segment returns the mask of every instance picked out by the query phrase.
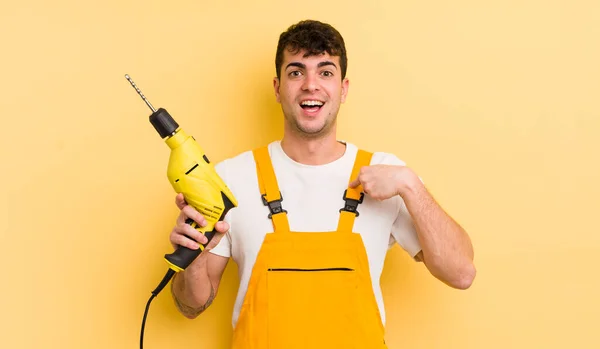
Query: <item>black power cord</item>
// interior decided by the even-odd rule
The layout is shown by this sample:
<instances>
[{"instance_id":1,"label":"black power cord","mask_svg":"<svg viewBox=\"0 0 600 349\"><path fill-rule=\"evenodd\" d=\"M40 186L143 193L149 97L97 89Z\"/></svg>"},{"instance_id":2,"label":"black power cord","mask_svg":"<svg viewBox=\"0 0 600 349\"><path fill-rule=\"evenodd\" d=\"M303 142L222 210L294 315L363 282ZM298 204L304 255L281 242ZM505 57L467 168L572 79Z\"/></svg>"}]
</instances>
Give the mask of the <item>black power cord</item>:
<instances>
[{"instance_id":1,"label":"black power cord","mask_svg":"<svg viewBox=\"0 0 600 349\"><path fill-rule=\"evenodd\" d=\"M169 282L174 275L175 275L175 271L173 269L169 269L164 277L155 290L152 291L152 294L146 305L145 311L143 317L141 328L140 341L140 349L143 349L143 343L145 324L149 308L152 301L162 290Z\"/></svg>"}]
</instances>

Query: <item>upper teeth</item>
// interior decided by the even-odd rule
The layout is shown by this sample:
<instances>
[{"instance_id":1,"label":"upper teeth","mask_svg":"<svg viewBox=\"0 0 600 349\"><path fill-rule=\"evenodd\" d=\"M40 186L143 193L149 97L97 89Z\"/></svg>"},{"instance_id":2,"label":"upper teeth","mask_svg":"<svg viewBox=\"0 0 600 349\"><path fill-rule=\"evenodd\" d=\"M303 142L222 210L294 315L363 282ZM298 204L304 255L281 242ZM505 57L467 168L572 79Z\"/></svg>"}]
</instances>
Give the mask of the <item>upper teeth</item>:
<instances>
[{"instance_id":1,"label":"upper teeth","mask_svg":"<svg viewBox=\"0 0 600 349\"><path fill-rule=\"evenodd\" d=\"M313 106L322 106L323 104L323 102L318 101L314 100L310 100L308 101L304 101L303 100L302 105Z\"/></svg>"}]
</instances>

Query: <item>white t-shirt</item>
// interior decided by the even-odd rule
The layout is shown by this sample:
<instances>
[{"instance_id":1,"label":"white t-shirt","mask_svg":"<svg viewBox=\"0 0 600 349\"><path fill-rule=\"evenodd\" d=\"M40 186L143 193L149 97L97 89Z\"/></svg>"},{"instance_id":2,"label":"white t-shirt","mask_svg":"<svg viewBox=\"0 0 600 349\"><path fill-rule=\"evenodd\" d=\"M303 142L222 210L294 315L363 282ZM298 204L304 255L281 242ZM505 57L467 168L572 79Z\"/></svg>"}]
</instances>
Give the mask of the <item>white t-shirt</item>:
<instances>
[{"instance_id":1,"label":"white t-shirt","mask_svg":"<svg viewBox=\"0 0 600 349\"><path fill-rule=\"evenodd\" d=\"M291 231L333 231L337 229L339 218L339 209L344 206L343 193L347 188L358 148L353 144L346 142L346 151L342 157L328 164L315 166L301 164L288 157L281 147L280 141L274 141L268 146L277 182L283 198L282 206L286 210ZM215 165L216 171L223 179L238 201L238 207L229 211L224 220L230 224L230 230L211 252L224 257L231 257L237 263L240 283L233 311L232 323L235 328L244 299L254 263L265 235L273 231L272 221L268 218L269 208L263 204L257 180L256 167L252 151L247 151ZM380 285L380 279L387 250L396 242L413 258L421 249L411 218L402 199L398 196L382 201L375 200L365 195L363 203L358 206L359 216L355 219L353 231L361 234L365 246L370 268L373 290L384 324L385 324L385 312ZM371 165L378 164L405 165L403 161L390 153L374 152L371 161Z\"/></svg>"}]
</instances>

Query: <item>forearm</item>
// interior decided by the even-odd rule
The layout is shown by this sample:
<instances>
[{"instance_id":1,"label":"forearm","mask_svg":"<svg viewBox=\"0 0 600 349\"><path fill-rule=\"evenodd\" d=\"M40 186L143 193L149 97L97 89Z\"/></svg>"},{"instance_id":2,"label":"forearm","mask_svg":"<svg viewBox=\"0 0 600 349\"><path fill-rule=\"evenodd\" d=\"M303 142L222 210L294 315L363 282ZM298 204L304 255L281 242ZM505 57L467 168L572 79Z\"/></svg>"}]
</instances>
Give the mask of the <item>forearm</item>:
<instances>
[{"instance_id":1,"label":"forearm","mask_svg":"<svg viewBox=\"0 0 600 349\"><path fill-rule=\"evenodd\" d=\"M411 180L405 181L406 185L401 189L400 193L414 222L422 249L422 257L427 267L433 275L450 286L461 289L466 289L470 286L475 276L475 268L473 264L474 253L471 241L468 235L461 226L448 215L429 193L415 174Z\"/></svg>"},{"instance_id":2,"label":"forearm","mask_svg":"<svg viewBox=\"0 0 600 349\"><path fill-rule=\"evenodd\" d=\"M211 305L216 295L215 287L212 285L208 276L207 261L207 254L201 254L194 262L183 271L176 274L172 281L171 286L172 293L176 306L181 313L188 318L193 319L199 315Z\"/></svg>"}]
</instances>

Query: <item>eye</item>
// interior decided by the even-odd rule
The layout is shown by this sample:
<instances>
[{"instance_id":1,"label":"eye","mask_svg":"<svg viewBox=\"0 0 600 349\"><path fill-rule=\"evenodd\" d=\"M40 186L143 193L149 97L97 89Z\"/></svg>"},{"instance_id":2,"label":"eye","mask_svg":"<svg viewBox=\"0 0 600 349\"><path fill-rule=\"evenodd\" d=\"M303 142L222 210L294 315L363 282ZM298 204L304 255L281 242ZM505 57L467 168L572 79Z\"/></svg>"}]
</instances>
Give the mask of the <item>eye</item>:
<instances>
[{"instance_id":1,"label":"eye","mask_svg":"<svg viewBox=\"0 0 600 349\"><path fill-rule=\"evenodd\" d=\"M296 71L291 71L288 75L288 76L293 77L297 77L301 75L301 72L298 70L294 70Z\"/></svg>"},{"instance_id":2,"label":"eye","mask_svg":"<svg viewBox=\"0 0 600 349\"><path fill-rule=\"evenodd\" d=\"M323 75L326 77L332 77L334 75L333 72L329 71L323 71L322 74Z\"/></svg>"}]
</instances>

